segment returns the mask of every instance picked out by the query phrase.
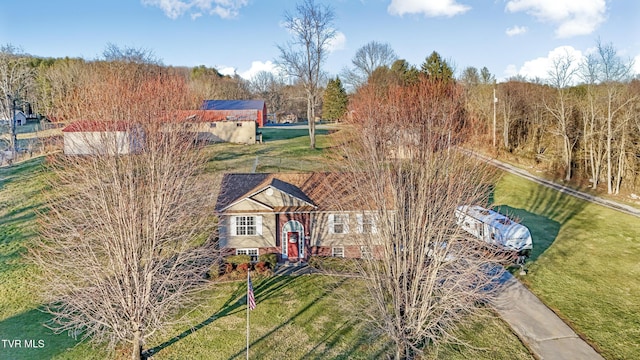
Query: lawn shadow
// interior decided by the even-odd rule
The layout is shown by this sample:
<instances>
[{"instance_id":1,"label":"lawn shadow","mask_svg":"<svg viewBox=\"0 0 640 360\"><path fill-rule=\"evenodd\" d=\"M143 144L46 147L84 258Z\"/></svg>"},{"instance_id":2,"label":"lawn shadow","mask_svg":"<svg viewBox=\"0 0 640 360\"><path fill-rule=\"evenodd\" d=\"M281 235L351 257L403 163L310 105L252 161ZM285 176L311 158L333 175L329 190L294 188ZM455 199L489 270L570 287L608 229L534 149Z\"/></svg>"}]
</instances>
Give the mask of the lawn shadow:
<instances>
[{"instance_id":1,"label":"lawn shadow","mask_svg":"<svg viewBox=\"0 0 640 360\"><path fill-rule=\"evenodd\" d=\"M553 244L563 226L581 212L587 206L588 202L566 193L544 185L531 183L514 190L507 190L506 198L511 199L505 204L494 204L494 193L496 189L492 187L489 197L489 203L495 206L497 211L520 222L529 228L533 242L533 249L530 260L535 261ZM512 206L517 203L520 207Z\"/></svg>"},{"instance_id":2,"label":"lawn shadow","mask_svg":"<svg viewBox=\"0 0 640 360\"><path fill-rule=\"evenodd\" d=\"M232 315L240 311L246 310L247 298L247 285L245 281L239 281L236 288L217 312L198 324L184 331L178 335L159 345L143 351L143 356L147 358L155 355L162 350L170 346L210 324L216 320L229 315ZM268 298L288 284L289 276L273 276L259 282L254 282L254 294L258 305L261 299Z\"/></svg>"},{"instance_id":3,"label":"lawn shadow","mask_svg":"<svg viewBox=\"0 0 640 360\"><path fill-rule=\"evenodd\" d=\"M5 359L49 359L64 353L68 350L81 342L64 333L60 334L56 334L50 329L42 325L51 320L51 316L37 309L33 309L8 318L0 322L0 339L13 341L12 346L5 340L0 346L0 358ZM16 341L20 342L19 347Z\"/></svg>"},{"instance_id":4,"label":"lawn shadow","mask_svg":"<svg viewBox=\"0 0 640 360\"><path fill-rule=\"evenodd\" d=\"M356 320L350 320L328 332L315 342L312 348L299 358L306 359L314 359L318 360L327 359L349 359L353 358L366 347L378 340L374 338L372 333L363 331ZM339 287L344 285L348 278L346 277L341 277L336 282L322 290L320 294L311 299L308 299L305 305L285 320L280 323L258 338L251 340L250 347L251 351L254 352L251 356L255 358L260 358L262 354L256 352L255 348L269 348L265 343L278 336L275 334L287 325L299 322L301 316L312 309L317 303L331 294ZM304 275L292 277L294 279L286 284L293 287L300 286L300 281L311 281L311 277ZM236 359L243 358L246 353L246 348L229 357L228 359ZM356 332L354 339L345 347L344 339L354 332ZM382 347L373 358L381 358L387 349ZM340 353L336 354L335 347L345 348Z\"/></svg>"},{"instance_id":5,"label":"lawn shadow","mask_svg":"<svg viewBox=\"0 0 640 360\"><path fill-rule=\"evenodd\" d=\"M551 246L557 237L561 227L561 224L547 217L532 213L523 209L518 209L506 205L496 206L495 210L501 213L529 228L533 243L533 248L529 260L534 261Z\"/></svg>"},{"instance_id":6,"label":"lawn shadow","mask_svg":"<svg viewBox=\"0 0 640 360\"><path fill-rule=\"evenodd\" d=\"M302 356L303 359L312 359L316 360L331 359L351 359L358 355L362 348L379 340L373 333L364 331L357 326L356 320L351 320L322 337L312 349ZM357 332L356 338L351 342L350 346L339 354L328 354L325 349L331 349L344 342L345 335L355 331ZM376 354L369 354L372 358L377 359L384 358L389 350L389 347L380 347Z\"/></svg>"}]
</instances>

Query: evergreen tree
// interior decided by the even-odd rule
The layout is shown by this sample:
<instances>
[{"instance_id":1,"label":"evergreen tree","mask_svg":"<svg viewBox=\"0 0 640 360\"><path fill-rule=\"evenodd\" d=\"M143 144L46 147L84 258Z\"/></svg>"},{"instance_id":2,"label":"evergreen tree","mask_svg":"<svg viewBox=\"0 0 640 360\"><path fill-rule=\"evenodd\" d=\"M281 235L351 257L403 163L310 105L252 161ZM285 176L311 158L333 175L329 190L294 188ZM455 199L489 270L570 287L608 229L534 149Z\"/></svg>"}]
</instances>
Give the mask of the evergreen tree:
<instances>
[{"instance_id":1,"label":"evergreen tree","mask_svg":"<svg viewBox=\"0 0 640 360\"><path fill-rule=\"evenodd\" d=\"M407 61L403 59L399 59L394 62L391 67L391 71L400 81L401 85L408 85L417 83L419 73L415 66L411 65Z\"/></svg>"},{"instance_id":2,"label":"evergreen tree","mask_svg":"<svg viewBox=\"0 0 640 360\"><path fill-rule=\"evenodd\" d=\"M426 59L424 63L421 66L421 72L433 79L447 82L453 80L453 70L445 60L434 50Z\"/></svg>"},{"instance_id":3,"label":"evergreen tree","mask_svg":"<svg viewBox=\"0 0 640 360\"><path fill-rule=\"evenodd\" d=\"M323 102L323 118L330 120L338 120L343 116L347 108L348 98L345 90L338 76L333 80L329 80L327 87L324 93Z\"/></svg>"}]
</instances>

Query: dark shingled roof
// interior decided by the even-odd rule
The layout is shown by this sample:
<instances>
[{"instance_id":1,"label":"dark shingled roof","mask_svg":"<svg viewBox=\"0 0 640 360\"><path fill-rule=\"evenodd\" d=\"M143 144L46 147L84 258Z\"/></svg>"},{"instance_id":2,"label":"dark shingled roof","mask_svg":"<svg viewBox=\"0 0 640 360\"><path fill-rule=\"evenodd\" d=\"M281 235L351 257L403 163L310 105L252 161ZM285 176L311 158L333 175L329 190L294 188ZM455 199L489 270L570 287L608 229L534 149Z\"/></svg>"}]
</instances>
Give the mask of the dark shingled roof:
<instances>
[{"instance_id":1,"label":"dark shingled roof","mask_svg":"<svg viewBox=\"0 0 640 360\"><path fill-rule=\"evenodd\" d=\"M310 204L306 209L298 208L278 208L273 211L300 211L307 210L324 211L340 208L345 209L353 207L363 202L353 197L358 195L353 189L354 184L346 178L344 174L338 173L251 173L249 174L225 174L221 183L221 190L216 203L216 211L220 212L235 202L248 197L257 192L270 186L289 194Z\"/></svg>"},{"instance_id":2,"label":"dark shingled roof","mask_svg":"<svg viewBox=\"0 0 640 360\"><path fill-rule=\"evenodd\" d=\"M263 110L265 106L265 102L262 100L204 100L201 107L201 110Z\"/></svg>"},{"instance_id":3,"label":"dark shingled roof","mask_svg":"<svg viewBox=\"0 0 640 360\"><path fill-rule=\"evenodd\" d=\"M216 211L220 211L246 195L251 190L255 188L271 175L267 173L252 173L250 174L225 174L222 180L220 193L219 193L216 205Z\"/></svg>"},{"instance_id":4,"label":"dark shingled roof","mask_svg":"<svg viewBox=\"0 0 640 360\"><path fill-rule=\"evenodd\" d=\"M271 186L281 191L291 195L306 202L310 204L315 205L313 201L300 189L296 186L292 184L288 183L276 178L274 178L271 183Z\"/></svg>"}]
</instances>

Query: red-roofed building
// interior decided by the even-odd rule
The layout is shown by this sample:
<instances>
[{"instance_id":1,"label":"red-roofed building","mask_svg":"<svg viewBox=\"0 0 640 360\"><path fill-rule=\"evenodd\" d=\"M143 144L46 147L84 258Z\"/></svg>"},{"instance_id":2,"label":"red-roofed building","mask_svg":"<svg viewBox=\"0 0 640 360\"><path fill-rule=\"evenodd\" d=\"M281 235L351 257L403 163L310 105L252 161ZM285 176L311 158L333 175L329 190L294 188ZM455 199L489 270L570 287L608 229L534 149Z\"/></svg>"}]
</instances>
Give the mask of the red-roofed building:
<instances>
[{"instance_id":1,"label":"red-roofed building","mask_svg":"<svg viewBox=\"0 0 640 360\"><path fill-rule=\"evenodd\" d=\"M199 140L210 142L227 142L245 144L254 144L261 141L260 133L258 130L259 123L255 120L256 115L255 111L248 111L247 116L243 116L241 110L236 111L232 117L228 112L224 112L215 110L182 110L176 112L176 121L183 123L186 130L192 132L196 132Z\"/></svg>"}]
</instances>

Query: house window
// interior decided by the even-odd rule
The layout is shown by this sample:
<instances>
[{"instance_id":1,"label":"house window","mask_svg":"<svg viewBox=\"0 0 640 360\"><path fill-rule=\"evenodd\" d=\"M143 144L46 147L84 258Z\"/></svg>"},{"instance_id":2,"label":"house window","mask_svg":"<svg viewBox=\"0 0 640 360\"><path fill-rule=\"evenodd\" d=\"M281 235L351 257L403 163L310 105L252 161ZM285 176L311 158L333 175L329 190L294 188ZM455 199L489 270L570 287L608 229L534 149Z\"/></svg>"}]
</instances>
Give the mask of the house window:
<instances>
[{"instance_id":1,"label":"house window","mask_svg":"<svg viewBox=\"0 0 640 360\"><path fill-rule=\"evenodd\" d=\"M239 122L237 123L236 124L237 127L242 127L243 125L243 124Z\"/></svg>"},{"instance_id":2,"label":"house window","mask_svg":"<svg viewBox=\"0 0 640 360\"><path fill-rule=\"evenodd\" d=\"M262 235L262 216L235 216L231 218L231 225L232 235L245 236Z\"/></svg>"},{"instance_id":3,"label":"house window","mask_svg":"<svg viewBox=\"0 0 640 360\"><path fill-rule=\"evenodd\" d=\"M348 233L348 214L330 214L329 217L329 232L333 234L344 234Z\"/></svg>"},{"instance_id":4,"label":"house window","mask_svg":"<svg viewBox=\"0 0 640 360\"><path fill-rule=\"evenodd\" d=\"M361 258L366 259L372 259L372 255L371 248L368 246L360 246Z\"/></svg>"},{"instance_id":5,"label":"house window","mask_svg":"<svg viewBox=\"0 0 640 360\"><path fill-rule=\"evenodd\" d=\"M210 128L216 128L217 124L215 122L211 122L210 124Z\"/></svg>"},{"instance_id":6,"label":"house window","mask_svg":"<svg viewBox=\"0 0 640 360\"><path fill-rule=\"evenodd\" d=\"M344 257L344 248L342 247L332 247L332 257Z\"/></svg>"},{"instance_id":7,"label":"house window","mask_svg":"<svg viewBox=\"0 0 640 360\"><path fill-rule=\"evenodd\" d=\"M251 258L251 262L257 262L258 260L258 249L256 248L246 248L242 249L236 249L236 255L249 255Z\"/></svg>"},{"instance_id":8,"label":"house window","mask_svg":"<svg viewBox=\"0 0 640 360\"><path fill-rule=\"evenodd\" d=\"M366 213L357 215L358 229L358 233L365 234L370 234L377 233L377 228L376 226L374 214L370 213Z\"/></svg>"}]
</instances>

